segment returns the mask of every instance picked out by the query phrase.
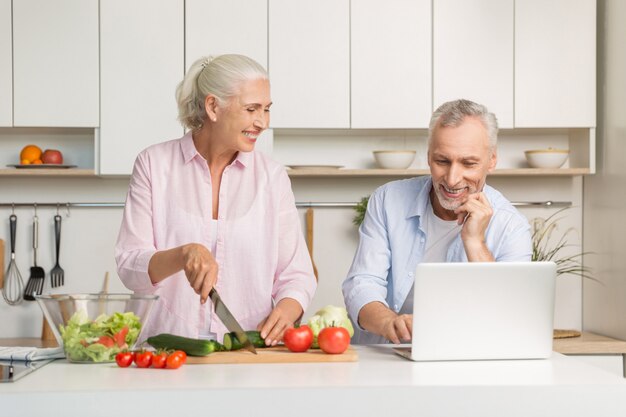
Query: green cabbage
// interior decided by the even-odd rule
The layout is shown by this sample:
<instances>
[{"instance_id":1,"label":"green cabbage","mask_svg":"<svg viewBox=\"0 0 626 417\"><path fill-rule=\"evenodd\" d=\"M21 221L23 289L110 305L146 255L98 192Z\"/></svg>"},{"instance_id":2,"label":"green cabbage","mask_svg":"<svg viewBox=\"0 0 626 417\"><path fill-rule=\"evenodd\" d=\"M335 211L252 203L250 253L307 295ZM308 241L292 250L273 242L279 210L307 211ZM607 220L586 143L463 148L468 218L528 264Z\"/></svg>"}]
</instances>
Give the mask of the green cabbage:
<instances>
[{"instance_id":1,"label":"green cabbage","mask_svg":"<svg viewBox=\"0 0 626 417\"><path fill-rule=\"evenodd\" d=\"M354 330L346 309L342 307L328 305L316 312L315 315L310 318L307 324L313 332L314 336L314 340L312 346L314 349L319 347L317 340L318 335L321 330L327 327L343 327L347 329L350 336L352 337L354 333Z\"/></svg>"}]
</instances>

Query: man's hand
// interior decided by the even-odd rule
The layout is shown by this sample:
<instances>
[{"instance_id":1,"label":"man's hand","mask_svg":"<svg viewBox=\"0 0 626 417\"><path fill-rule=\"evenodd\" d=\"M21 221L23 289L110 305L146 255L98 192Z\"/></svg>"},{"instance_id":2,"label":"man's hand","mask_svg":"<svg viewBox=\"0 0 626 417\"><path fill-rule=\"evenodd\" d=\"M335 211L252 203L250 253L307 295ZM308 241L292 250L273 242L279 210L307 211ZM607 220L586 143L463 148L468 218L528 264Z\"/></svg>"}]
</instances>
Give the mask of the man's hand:
<instances>
[{"instance_id":1,"label":"man's hand","mask_svg":"<svg viewBox=\"0 0 626 417\"><path fill-rule=\"evenodd\" d=\"M407 342L411 340L412 324L412 315L401 314L400 316L380 302L371 302L361 308L358 319L359 325L368 331L382 336L394 343L398 344L402 342Z\"/></svg>"},{"instance_id":2,"label":"man's hand","mask_svg":"<svg viewBox=\"0 0 626 417\"><path fill-rule=\"evenodd\" d=\"M454 211L457 216L458 223L463 224L461 236L469 261L492 261L494 260L485 243L485 239L486 231L493 213L493 209L483 192L469 195L468 200Z\"/></svg>"}]
</instances>

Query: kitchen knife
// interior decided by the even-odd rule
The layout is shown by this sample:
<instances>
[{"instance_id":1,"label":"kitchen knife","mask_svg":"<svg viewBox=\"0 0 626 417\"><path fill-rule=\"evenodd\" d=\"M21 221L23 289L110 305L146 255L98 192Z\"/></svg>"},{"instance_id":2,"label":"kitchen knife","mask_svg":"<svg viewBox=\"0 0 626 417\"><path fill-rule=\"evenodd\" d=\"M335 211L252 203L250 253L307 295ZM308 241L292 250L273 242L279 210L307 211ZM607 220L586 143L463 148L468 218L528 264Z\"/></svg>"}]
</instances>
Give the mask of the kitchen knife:
<instances>
[{"instance_id":1,"label":"kitchen knife","mask_svg":"<svg viewBox=\"0 0 626 417\"><path fill-rule=\"evenodd\" d=\"M242 344L244 348L257 355L257 353L253 345L252 345L243 329L223 302L217 291L213 287L209 293L209 297L213 303L215 312L230 332L234 332L237 338Z\"/></svg>"}]
</instances>

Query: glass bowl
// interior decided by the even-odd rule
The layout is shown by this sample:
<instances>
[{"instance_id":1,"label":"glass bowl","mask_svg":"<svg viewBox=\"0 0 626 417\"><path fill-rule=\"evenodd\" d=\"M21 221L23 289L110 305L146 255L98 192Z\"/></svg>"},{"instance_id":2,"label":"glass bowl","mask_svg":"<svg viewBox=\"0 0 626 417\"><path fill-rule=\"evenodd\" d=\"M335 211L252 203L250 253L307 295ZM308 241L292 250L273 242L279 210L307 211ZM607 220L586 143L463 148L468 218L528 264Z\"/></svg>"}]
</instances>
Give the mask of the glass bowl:
<instances>
[{"instance_id":1,"label":"glass bowl","mask_svg":"<svg viewBox=\"0 0 626 417\"><path fill-rule=\"evenodd\" d=\"M154 295L112 294L70 294L36 295L35 297L59 345L63 346L66 357L70 362L85 363L113 362L116 354L124 350L130 350L134 348L143 324L148 318L154 303L158 296Z\"/></svg>"}]
</instances>

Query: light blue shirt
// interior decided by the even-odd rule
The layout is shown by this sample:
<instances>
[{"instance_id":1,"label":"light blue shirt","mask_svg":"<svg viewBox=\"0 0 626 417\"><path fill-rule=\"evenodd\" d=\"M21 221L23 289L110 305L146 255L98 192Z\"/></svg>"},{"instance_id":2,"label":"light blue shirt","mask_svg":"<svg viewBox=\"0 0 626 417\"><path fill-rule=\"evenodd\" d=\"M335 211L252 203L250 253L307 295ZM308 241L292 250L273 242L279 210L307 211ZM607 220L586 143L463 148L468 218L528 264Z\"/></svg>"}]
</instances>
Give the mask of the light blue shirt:
<instances>
[{"instance_id":1,"label":"light blue shirt","mask_svg":"<svg viewBox=\"0 0 626 417\"><path fill-rule=\"evenodd\" d=\"M360 241L351 267L342 288L347 309L355 328L353 343L384 343L386 339L363 330L357 323L358 314L362 307L370 302L379 301L394 311L399 312L414 282L414 273L424 254L426 238L421 222L421 218L428 206L432 180L430 175L387 183L378 188L370 197L365 218L359 229ZM496 261L530 261L532 253L531 233L528 221L501 193L486 184L483 190L493 210L493 214L486 232L486 244ZM468 262L460 234L453 241L447 252L447 262Z\"/></svg>"}]
</instances>

